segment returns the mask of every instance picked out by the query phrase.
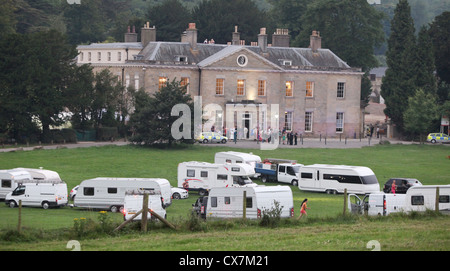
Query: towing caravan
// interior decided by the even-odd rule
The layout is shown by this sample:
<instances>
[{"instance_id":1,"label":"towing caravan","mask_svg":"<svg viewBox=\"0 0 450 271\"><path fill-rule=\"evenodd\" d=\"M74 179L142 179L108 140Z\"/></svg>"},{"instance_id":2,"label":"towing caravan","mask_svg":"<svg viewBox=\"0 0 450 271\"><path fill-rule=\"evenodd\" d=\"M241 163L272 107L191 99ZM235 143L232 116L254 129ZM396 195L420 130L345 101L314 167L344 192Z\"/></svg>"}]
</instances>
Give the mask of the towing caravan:
<instances>
[{"instance_id":1,"label":"towing caravan","mask_svg":"<svg viewBox=\"0 0 450 271\"><path fill-rule=\"evenodd\" d=\"M439 186L439 207L438 205L440 211L450 211L450 185L424 185L422 186L414 186L408 189L406 193L405 208L406 211L418 211L435 210L436 198L436 191Z\"/></svg>"},{"instance_id":2,"label":"towing caravan","mask_svg":"<svg viewBox=\"0 0 450 271\"><path fill-rule=\"evenodd\" d=\"M333 165L313 164L315 165L311 165L300 167L300 179L298 183L299 190L324 192L332 194L343 193L346 188L348 193L361 194L367 194L381 191L380 190L380 186L374 173L370 168L359 166Z\"/></svg>"},{"instance_id":3,"label":"towing caravan","mask_svg":"<svg viewBox=\"0 0 450 271\"><path fill-rule=\"evenodd\" d=\"M74 206L95 209L104 209L116 212L123 209L125 195L126 191L133 190L142 190L153 191L161 194L164 200L165 207L171 205L171 189L169 181L165 179L153 178L110 178L100 177L83 181L80 185L76 196L74 200Z\"/></svg>"},{"instance_id":4,"label":"towing caravan","mask_svg":"<svg viewBox=\"0 0 450 271\"><path fill-rule=\"evenodd\" d=\"M32 181L32 177L30 173L26 171L22 170L12 169L8 169L10 170L0 170L0 199L5 199L6 195L11 192L15 190L21 183L29 181Z\"/></svg>"},{"instance_id":5,"label":"towing caravan","mask_svg":"<svg viewBox=\"0 0 450 271\"><path fill-rule=\"evenodd\" d=\"M58 182L62 182L60 176L57 172L45 169L39 168L40 169L26 168L16 168L13 170L21 170L29 172L32 178L37 181L44 182L51 182L55 183Z\"/></svg>"},{"instance_id":6,"label":"towing caravan","mask_svg":"<svg viewBox=\"0 0 450 271\"><path fill-rule=\"evenodd\" d=\"M200 195L205 195L210 188L217 187L251 186L256 186L249 177L255 174L254 168L252 166L245 164L215 164L203 162L190 161L192 162L183 162L178 165L178 186L190 191L198 191Z\"/></svg>"},{"instance_id":7,"label":"towing caravan","mask_svg":"<svg viewBox=\"0 0 450 271\"><path fill-rule=\"evenodd\" d=\"M288 218L294 216L294 207L292 191L289 186L257 186L251 187L212 188L206 200L204 198L201 202L206 204L206 206L201 206L199 214L208 219L211 218L242 218L243 214L244 190L246 193L246 218L251 219L257 219L262 217L265 212L274 210L276 207L281 209L280 218Z\"/></svg>"}]
</instances>

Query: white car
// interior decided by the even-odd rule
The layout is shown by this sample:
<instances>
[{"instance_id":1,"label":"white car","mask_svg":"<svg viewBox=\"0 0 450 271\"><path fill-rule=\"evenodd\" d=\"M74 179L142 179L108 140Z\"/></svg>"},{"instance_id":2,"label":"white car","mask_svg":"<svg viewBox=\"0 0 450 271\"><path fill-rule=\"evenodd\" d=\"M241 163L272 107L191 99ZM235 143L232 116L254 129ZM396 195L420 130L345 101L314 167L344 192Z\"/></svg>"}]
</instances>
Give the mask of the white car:
<instances>
[{"instance_id":1,"label":"white car","mask_svg":"<svg viewBox=\"0 0 450 271\"><path fill-rule=\"evenodd\" d=\"M69 196L70 199L73 200L74 200L75 195L76 196L78 188L79 188L79 185L76 186L72 189L71 190Z\"/></svg>"},{"instance_id":2,"label":"white car","mask_svg":"<svg viewBox=\"0 0 450 271\"><path fill-rule=\"evenodd\" d=\"M185 199L189 197L188 191L182 188L175 187L171 187L172 193L172 198L175 199Z\"/></svg>"}]
</instances>

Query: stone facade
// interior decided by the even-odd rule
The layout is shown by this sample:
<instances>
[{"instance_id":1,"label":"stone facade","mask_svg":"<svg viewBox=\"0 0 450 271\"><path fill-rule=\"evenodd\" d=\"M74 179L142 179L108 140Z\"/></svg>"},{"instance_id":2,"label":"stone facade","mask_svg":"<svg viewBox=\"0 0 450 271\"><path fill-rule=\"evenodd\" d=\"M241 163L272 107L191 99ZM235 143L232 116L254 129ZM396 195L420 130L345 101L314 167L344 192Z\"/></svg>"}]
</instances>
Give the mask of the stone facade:
<instances>
[{"instance_id":1,"label":"stone facade","mask_svg":"<svg viewBox=\"0 0 450 271\"><path fill-rule=\"evenodd\" d=\"M102 45L94 44L78 47L80 54L78 63L82 64L88 62L85 58L88 53L96 54L100 48L105 56L110 52L128 52L128 57L121 61L110 61L106 58L100 62L90 61L95 71L107 68L127 85L145 89L149 94L158 91L164 80L184 80L189 83L188 89L189 95L202 97L205 114L213 118L204 130L209 130L211 125L215 125L216 130L229 129L236 126L245 127L247 131L279 128L293 131L306 136L321 136L335 137L340 135L351 137L358 135L362 128L362 115L360 105L360 89L362 73L359 69L351 68L329 50L321 48L320 34L314 30L311 40L311 48L294 48L251 43L255 46L241 45L225 45L197 43L195 24L190 24L181 42L163 42L151 40L144 46L140 43L115 43ZM279 122L279 127L269 127L270 107L274 104L278 105L279 111L274 113ZM274 33L286 46L288 37L279 37L288 34L284 29ZM234 116L227 116L227 108L244 108L242 112L233 112ZM258 41L266 42L265 29L262 29ZM235 41L238 37L237 27L232 36ZM242 136L252 138L255 134L249 132ZM218 105L210 107L204 107L212 104Z\"/></svg>"}]
</instances>

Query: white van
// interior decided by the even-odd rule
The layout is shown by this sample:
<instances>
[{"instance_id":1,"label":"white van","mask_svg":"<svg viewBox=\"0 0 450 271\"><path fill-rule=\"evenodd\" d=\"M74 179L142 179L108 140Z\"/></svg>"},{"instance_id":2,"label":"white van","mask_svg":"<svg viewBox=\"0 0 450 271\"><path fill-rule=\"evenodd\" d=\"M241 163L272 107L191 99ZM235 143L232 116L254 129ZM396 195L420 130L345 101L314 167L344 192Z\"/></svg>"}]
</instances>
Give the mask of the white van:
<instances>
[{"instance_id":1,"label":"white van","mask_svg":"<svg viewBox=\"0 0 450 271\"><path fill-rule=\"evenodd\" d=\"M405 208L406 211L418 211L435 210L436 196L436 190L439 186L439 211L450 211L450 185L424 185L422 186L414 186L408 189L406 193Z\"/></svg>"},{"instance_id":2,"label":"white van","mask_svg":"<svg viewBox=\"0 0 450 271\"><path fill-rule=\"evenodd\" d=\"M405 211L405 201L406 197L405 194L396 194L376 193L372 193L367 195L361 200L357 195L353 194L348 194L348 206L351 212L357 214L367 214L371 216L384 216L388 215L392 213L401 212Z\"/></svg>"},{"instance_id":3,"label":"white van","mask_svg":"<svg viewBox=\"0 0 450 271\"><path fill-rule=\"evenodd\" d=\"M374 173L369 167L338 165L331 165L316 164L312 165L304 166L300 168L300 178L298 184L299 190L310 191L316 191L336 194L337 193L343 193L346 188L348 193L363 194L367 194L381 191L380 190L380 186Z\"/></svg>"},{"instance_id":4,"label":"white van","mask_svg":"<svg viewBox=\"0 0 450 271\"><path fill-rule=\"evenodd\" d=\"M134 215L142 209L143 205L143 190L133 191L127 191L124 200L124 209L123 207L124 220L128 220ZM148 199L148 208L162 217L167 218L164 201L160 193L150 192ZM132 220L142 220L142 213L136 217ZM147 215L148 219L155 219L149 211Z\"/></svg>"},{"instance_id":5,"label":"white van","mask_svg":"<svg viewBox=\"0 0 450 271\"><path fill-rule=\"evenodd\" d=\"M281 218L288 218L294 216L294 207L292 191L289 186L258 186L254 187L242 187L220 188L212 188L209 194L206 208L203 210L205 214L206 218L243 218L243 194L246 190L246 218L251 219L257 219L263 217L263 212L273 210L275 206L275 202L278 202L281 209Z\"/></svg>"},{"instance_id":6,"label":"white van","mask_svg":"<svg viewBox=\"0 0 450 271\"><path fill-rule=\"evenodd\" d=\"M256 186L249 177L255 175L254 167L246 164L216 164L192 161L190 162L183 162L178 165L178 187L186 189L190 191L198 191L200 195L205 195L210 188L217 187L251 186Z\"/></svg>"},{"instance_id":7,"label":"white van","mask_svg":"<svg viewBox=\"0 0 450 271\"><path fill-rule=\"evenodd\" d=\"M142 190L158 192L163 196L165 206L169 206L171 203L171 189L169 181L165 179L155 178L117 178L99 177L81 182L74 200L74 206L79 207L97 209L106 209L113 212L122 211L124 203L125 192L129 190Z\"/></svg>"},{"instance_id":8,"label":"white van","mask_svg":"<svg viewBox=\"0 0 450 271\"><path fill-rule=\"evenodd\" d=\"M21 183L29 181L32 181L32 177L30 173L26 171L22 170L16 170L10 169L8 170L0 170L0 199L5 199L6 195L11 192L15 190Z\"/></svg>"},{"instance_id":9,"label":"white van","mask_svg":"<svg viewBox=\"0 0 450 271\"><path fill-rule=\"evenodd\" d=\"M219 164L224 164L228 163L233 164L241 163L250 165L254 168L256 164L261 162L261 158L257 155L251 154L253 153L247 153L232 151L226 151L222 152L218 152L215 154L215 158L214 163Z\"/></svg>"},{"instance_id":10,"label":"white van","mask_svg":"<svg viewBox=\"0 0 450 271\"><path fill-rule=\"evenodd\" d=\"M68 203L67 189L67 185L64 183L41 183L37 182L35 183L27 183L21 184L12 192L8 193L5 199L5 203L12 208L19 205L19 200L23 201L22 202L22 206L40 206L45 209L47 209L50 207L57 207L64 206Z\"/></svg>"}]
</instances>

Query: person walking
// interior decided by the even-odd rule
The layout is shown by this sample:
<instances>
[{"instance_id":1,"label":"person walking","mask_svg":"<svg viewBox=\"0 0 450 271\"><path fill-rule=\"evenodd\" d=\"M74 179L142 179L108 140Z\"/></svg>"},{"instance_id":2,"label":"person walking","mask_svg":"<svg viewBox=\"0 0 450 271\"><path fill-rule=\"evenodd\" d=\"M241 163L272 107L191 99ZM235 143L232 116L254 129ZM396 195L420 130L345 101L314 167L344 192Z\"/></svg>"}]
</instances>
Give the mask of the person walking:
<instances>
[{"instance_id":1,"label":"person walking","mask_svg":"<svg viewBox=\"0 0 450 271\"><path fill-rule=\"evenodd\" d=\"M296 219L300 219L303 215L307 215L306 209L311 209L307 207L307 204L308 200L309 199L305 198L302 203L301 206L300 214L298 218Z\"/></svg>"}]
</instances>

